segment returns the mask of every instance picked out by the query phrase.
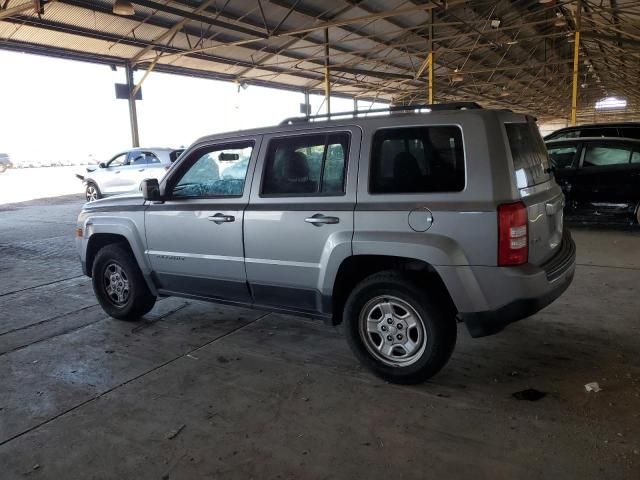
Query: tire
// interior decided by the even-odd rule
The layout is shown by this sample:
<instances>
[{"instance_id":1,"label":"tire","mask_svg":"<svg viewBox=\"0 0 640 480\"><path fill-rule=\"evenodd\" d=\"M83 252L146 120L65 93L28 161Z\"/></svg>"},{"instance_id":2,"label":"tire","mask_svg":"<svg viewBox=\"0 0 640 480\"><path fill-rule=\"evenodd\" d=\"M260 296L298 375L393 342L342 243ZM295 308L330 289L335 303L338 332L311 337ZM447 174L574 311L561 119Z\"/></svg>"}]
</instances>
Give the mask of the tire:
<instances>
[{"instance_id":1,"label":"tire","mask_svg":"<svg viewBox=\"0 0 640 480\"><path fill-rule=\"evenodd\" d=\"M4 173L7 169L6 165L2 164L0 164L0 173Z\"/></svg>"},{"instance_id":2,"label":"tire","mask_svg":"<svg viewBox=\"0 0 640 480\"><path fill-rule=\"evenodd\" d=\"M427 291L400 272L386 271L369 276L359 283L351 293L346 303L343 316L344 328L349 346L361 362L375 374L389 382L403 384L413 384L422 382L439 372L447 362L451 355L456 342L457 330L455 314L426 295Z\"/></svg>"},{"instance_id":3,"label":"tire","mask_svg":"<svg viewBox=\"0 0 640 480\"><path fill-rule=\"evenodd\" d=\"M87 202L92 202L99 199L103 197L100 190L96 184L92 182L88 182L85 189L85 198Z\"/></svg>"},{"instance_id":4,"label":"tire","mask_svg":"<svg viewBox=\"0 0 640 480\"><path fill-rule=\"evenodd\" d=\"M112 317L120 320L135 321L150 311L154 306L156 299L149 290L135 259L128 249L122 244L110 244L99 250L94 260L92 268L92 282L94 292L103 310Z\"/></svg>"}]
</instances>

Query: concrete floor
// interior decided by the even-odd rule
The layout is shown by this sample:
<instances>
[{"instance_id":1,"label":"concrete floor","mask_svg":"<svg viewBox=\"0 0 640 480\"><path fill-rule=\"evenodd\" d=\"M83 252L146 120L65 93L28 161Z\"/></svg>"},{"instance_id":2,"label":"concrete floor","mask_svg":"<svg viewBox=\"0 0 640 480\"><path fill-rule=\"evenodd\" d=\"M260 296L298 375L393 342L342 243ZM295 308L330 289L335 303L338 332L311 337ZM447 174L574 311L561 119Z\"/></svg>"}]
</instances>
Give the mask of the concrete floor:
<instances>
[{"instance_id":1,"label":"concrete floor","mask_svg":"<svg viewBox=\"0 0 640 480\"><path fill-rule=\"evenodd\" d=\"M107 318L95 302L89 280L81 275L73 244L74 220L82 202L75 197L65 197L0 207L0 478L98 479L289 478L355 478L620 479L640 479L640 235L636 233L576 230L579 264L574 284L556 303L532 318L513 325L497 336L473 340L460 325L458 346L448 366L433 381L413 388L386 384L361 369L338 331L309 320L172 298L160 300L146 320L132 325ZM549 393L537 402L515 400L511 393L531 387ZM584 383L598 380L603 391L586 394Z\"/></svg>"}]
</instances>

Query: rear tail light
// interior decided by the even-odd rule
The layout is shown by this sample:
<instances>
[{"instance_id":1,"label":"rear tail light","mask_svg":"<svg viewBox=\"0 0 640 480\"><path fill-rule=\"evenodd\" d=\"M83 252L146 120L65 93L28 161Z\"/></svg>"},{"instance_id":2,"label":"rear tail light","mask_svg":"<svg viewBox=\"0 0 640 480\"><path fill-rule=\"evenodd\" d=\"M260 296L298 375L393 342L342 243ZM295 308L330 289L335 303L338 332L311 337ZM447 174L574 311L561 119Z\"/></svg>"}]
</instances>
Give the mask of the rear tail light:
<instances>
[{"instance_id":1,"label":"rear tail light","mask_svg":"<svg viewBox=\"0 0 640 480\"><path fill-rule=\"evenodd\" d=\"M526 206L521 202L516 203L506 204L498 206L498 221L499 225L498 240L498 266L520 265L528 262L528 219Z\"/></svg>"}]
</instances>

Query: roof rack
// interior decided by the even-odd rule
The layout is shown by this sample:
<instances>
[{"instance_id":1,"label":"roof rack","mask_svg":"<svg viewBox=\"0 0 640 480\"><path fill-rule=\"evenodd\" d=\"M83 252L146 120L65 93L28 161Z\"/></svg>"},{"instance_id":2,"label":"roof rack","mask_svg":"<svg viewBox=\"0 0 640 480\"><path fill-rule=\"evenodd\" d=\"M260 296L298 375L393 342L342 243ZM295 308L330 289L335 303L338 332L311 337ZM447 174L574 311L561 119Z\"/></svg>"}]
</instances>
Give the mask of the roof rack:
<instances>
[{"instance_id":1,"label":"roof rack","mask_svg":"<svg viewBox=\"0 0 640 480\"><path fill-rule=\"evenodd\" d=\"M350 117L355 118L359 116L366 115L373 113L385 113L415 111L423 109L433 111L461 110L470 109L483 109L477 102L450 102L452 103L429 104L425 104L402 106L391 106L386 108L341 112L302 117L293 117L287 118L280 123L280 125L291 125L299 123L305 123L317 120L325 119L329 120L336 117Z\"/></svg>"}]
</instances>

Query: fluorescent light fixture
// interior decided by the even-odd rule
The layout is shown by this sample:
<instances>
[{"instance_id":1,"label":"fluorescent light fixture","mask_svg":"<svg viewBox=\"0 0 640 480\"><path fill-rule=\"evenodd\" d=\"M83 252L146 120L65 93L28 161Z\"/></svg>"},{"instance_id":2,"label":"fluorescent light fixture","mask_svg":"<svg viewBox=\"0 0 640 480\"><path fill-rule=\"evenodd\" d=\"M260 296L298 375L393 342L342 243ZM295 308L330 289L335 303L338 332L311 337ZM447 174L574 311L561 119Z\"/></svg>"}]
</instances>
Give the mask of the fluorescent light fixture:
<instances>
[{"instance_id":1,"label":"fluorescent light fixture","mask_svg":"<svg viewBox=\"0 0 640 480\"><path fill-rule=\"evenodd\" d=\"M452 74L451 81L454 83L458 83L463 81L464 79L463 75L460 73L458 68L456 68L453 75Z\"/></svg>"},{"instance_id":2,"label":"fluorescent light fixture","mask_svg":"<svg viewBox=\"0 0 640 480\"><path fill-rule=\"evenodd\" d=\"M519 43L520 42L516 39L512 39L514 40L506 41L507 45L514 45Z\"/></svg>"},{"instance_id":3,"label":"fluorescent light fixture","mask_svg":"<svg viewBox=\"0 0 640 480\"><path fill-rule=\"evenodd\" d=\"M134 8L131 2L127 0L115 0L113 6L113 13L118 15L127 16L134 16L135 12Z\"/></svg>"},{"instance_id":4,"label":"fluorescent light fixture","mask_svg":"<svg viewBox=\"0 0 640 480\"><path fill-rule=\"evenodd\" d=\"M624 99L620 99L615 97L609 97L598 101L595 104L595 109L599 110L612 109L619 109L626 108L628 102Z\"/></svg>"}]
</instances>

